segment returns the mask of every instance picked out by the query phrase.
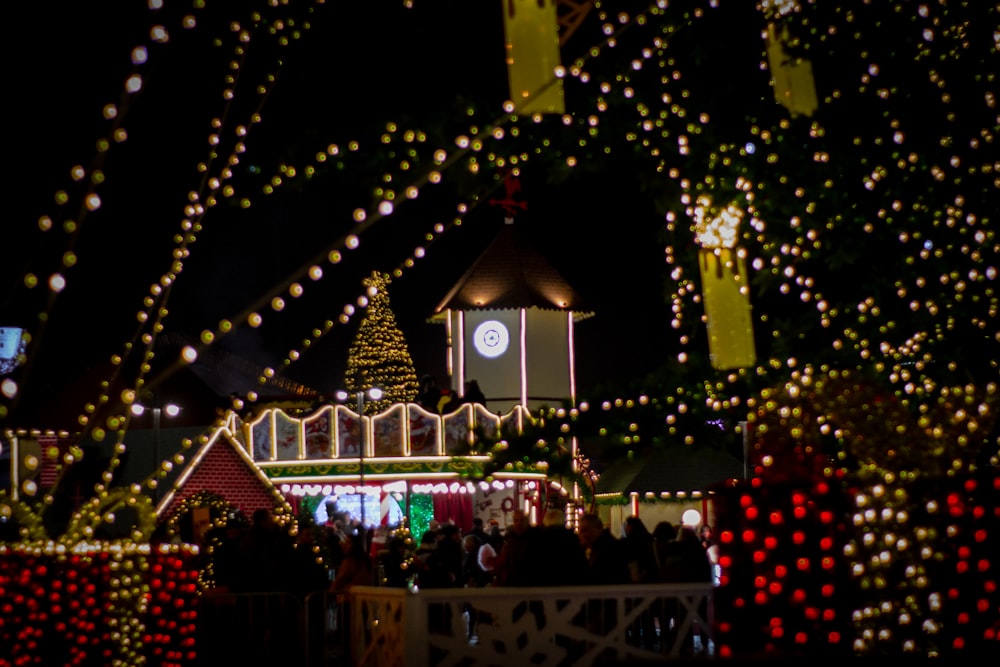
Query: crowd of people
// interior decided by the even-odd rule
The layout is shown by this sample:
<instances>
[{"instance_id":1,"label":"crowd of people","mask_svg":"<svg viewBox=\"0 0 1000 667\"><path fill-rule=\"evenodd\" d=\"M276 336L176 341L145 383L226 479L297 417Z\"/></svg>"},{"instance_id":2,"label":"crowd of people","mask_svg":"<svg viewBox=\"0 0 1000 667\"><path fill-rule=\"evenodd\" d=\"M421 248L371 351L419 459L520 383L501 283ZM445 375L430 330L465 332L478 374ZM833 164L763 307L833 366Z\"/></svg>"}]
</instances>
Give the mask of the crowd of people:
<instances>
[{"instance_id":1,"label":"crowd of people","mask_svg":"<svg viewBox=\"0 0 1000 667\"><path fill-rule=\"evenodd\" d=\"M533 526L524 510L515 509L505 530L493 519L486 526L482 518L474 517L471 530L463 532L455 523L432 521L415 548L400 534L379 540L372 529L365 531L339 517L322 527L319 542L314 530L300 528L294 536L278 525L270 511L262 509L254 513L250 525L231 523L214 539L213 562L215 585L237 592L308 591L327 586L335 593L354 585L416 586L430 588L484 586L544 586L671 582L716 581L717 550L708 525L696 529L660 521L650 532L641 518L632 515L624 521L622 533L615 536L597 514L582 514L576 531L568 527L563 509L548 509L539 525Z\"/></svg>"},{"instance_id":2,"label":"crowd of people","mask_svg":"<svg viewBox=\"0 0 1000 667\"><path fill-rule=\"evenodd\" d=\"M235 593L289 593L303 595L324 588L329 582L328 568L325 561L314 547L316 538L311 530L300 530L293 533L277 522L272 512L264 507L253 512L250 522L231 520L222 526L214 528L205 536L206 556L210 565L213 588L216 592Z\"/></svg>"},{"instance_id":3,"label":"crowd of people","mask_svg":"<svg viewBox=\"0 0 1000 667\"><path fill-rule=\"evenodd\" d=\"M378 585L421 588L471 588L489 586L570 586L712 582L715 545L706 526L700 531L661 520L650 532L638 516L627 517L621 535L615 535L596 513L581 515L576 532L568 526L564 510L549 509L538 526L532 525L526 512L514 510L505 532L493 521L485 528L481 519L475 519L472 529L463 533L454 523L432 524L409 559L402 539L391 540L376 561L381 578ZM635 643L650 647L670 640L676 628L679 609L657 606L642 614L629 632ZM697 629L702 645L707 645L707 628ZM475 634L475 618L469 618L470 637Z\"/></svg>"},{"instance_id":4,"label":"crowd of people","mask_svg":"<svg viewBox=\"0 0 1000 667\"><path fill-rule=\"evenodd\" d=\"M303 596L324 591L341 598L355 585L421 588L473 588L489 586L532 587L717 582L717 549L707 525L697 530L661 521L650 531L638 516L629 516L616 536L596 513L579 516L576 531L569 527L563 509L548 509L539 525L533 525L523 510L515 509L505 530L493 519L487 525L477 516L467 532L450 522L431 522L416 547L402 534L386 535L384 540L373 539L373 533L339 517L318 530L300 529L294 538L277 525L268 510L257 511L250 526L225 528L229 533L216 540L213 556L216 589L235 593L282 592ZM650 648L672 640L680 610L660 605L643 612L629 630L629 640ZM468 632L474 637L477 619L469 610ZM707 646L707 628L701 628L702 642ZM603 611L593 608L595 618Z\"/></svg>"},{"instance_id":5,"label":"crowd of people","mask_svg":"<svg viewBox=\"0 0 1000 667\"><path fill-rule=\"evenodd\" d=\"M416 398L417 403L430 412L441 414L451 413L463 404L472 403L486 404L487 400L476 379L469 379L464 382L462 394L440 387L435 377L431 375L425 375L420 378L418 394Z\"/></svg>"},{"instance_id":6,"label":"crowd of people","mask_svg":"<svg viewBox=\"0 0 1000 667\"><path fill-rule=\"evenodd\" d=\"M525 511L513 510L509 526L503 532L494 520L487 529L480 518L474 519L472 529L464 533L454 524L433 522L423 535L410 561L405 556L405 542L399 538L389 541L380 562L385 585L427 587L598 585L636 583L713 581L713 551L715 547L706 528L701 535L689 526L676 527L666 521L659 522L651 533L639 517L633 516L625 519L622 536L615 536L596 513L580 516L578 532L569 528L563 509L549 509L539 526L532 526Z\"/></svg>"}]
</instances>

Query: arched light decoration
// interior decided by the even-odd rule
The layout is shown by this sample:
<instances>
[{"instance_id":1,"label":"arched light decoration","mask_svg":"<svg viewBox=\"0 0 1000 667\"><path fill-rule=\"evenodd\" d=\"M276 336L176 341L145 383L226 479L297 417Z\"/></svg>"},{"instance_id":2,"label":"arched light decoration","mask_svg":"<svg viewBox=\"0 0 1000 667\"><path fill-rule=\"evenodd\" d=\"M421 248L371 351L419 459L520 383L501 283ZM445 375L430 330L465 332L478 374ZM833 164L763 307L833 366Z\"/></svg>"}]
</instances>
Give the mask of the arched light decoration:
<instances>
[{"instance_id":1,"label":"arched light decoration","mask_svg":"<svg viewBox=\"0 0 1000 667\"><path fill-rule=\"evenodd\" d=\"M731 204L721 211L713 210L711 197L703 194L687 212L694 219L696 240L701 246L698 256L709 342L710 358L713 368L724 370L753 366L756 361L749 295L749 281L743 252L737 246L743 211Z\"/></svg>"}]
</instances>

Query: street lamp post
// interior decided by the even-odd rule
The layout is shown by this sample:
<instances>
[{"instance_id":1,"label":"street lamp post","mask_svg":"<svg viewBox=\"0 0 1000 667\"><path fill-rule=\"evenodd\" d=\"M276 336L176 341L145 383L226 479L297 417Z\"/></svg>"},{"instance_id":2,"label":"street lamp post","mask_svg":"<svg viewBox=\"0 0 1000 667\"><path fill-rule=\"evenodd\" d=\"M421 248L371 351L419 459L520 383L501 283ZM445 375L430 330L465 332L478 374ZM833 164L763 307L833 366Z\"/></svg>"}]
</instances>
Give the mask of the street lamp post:
<instances>
[{"instance_id":1,"label":"street lamp post","mask_svg":"<svg viewBox=\"0 0 1000 667\"><path fill-rule=\"evenodd\" d=\"M366 397L374 401L380 400L384 394L383 390L377 387L373 387L366 390L356 391L359 453L359 491L361 526L362 531L367 531L366 525L365 504L366 495L364 490L365 482L364 460L365 452L365 432L363 424L364 406ZM345 391L340 391L336 393L339 400L345 401L350 395Z\"/></svg>"},{"instance_id":2,"label":"street lamp post","mask_svg":"<svg viewBox=\"0 0 1000 667\"><path fill-rule=\"evenodd\" d=\"M168 403L162 406L157 406L150 408L138 403L134 403L130 408L133 415L141 417L148 408L152 413L153 443L153 462L157 477L161 468L160 453L160 435L161 415L165 413L167 417L173 418L179 415L181 407L173 403ZM161 496L161 492L159 482L157 478L157 484L154 490L154 500L158 501Z\"/></svg>"}]
</instances>

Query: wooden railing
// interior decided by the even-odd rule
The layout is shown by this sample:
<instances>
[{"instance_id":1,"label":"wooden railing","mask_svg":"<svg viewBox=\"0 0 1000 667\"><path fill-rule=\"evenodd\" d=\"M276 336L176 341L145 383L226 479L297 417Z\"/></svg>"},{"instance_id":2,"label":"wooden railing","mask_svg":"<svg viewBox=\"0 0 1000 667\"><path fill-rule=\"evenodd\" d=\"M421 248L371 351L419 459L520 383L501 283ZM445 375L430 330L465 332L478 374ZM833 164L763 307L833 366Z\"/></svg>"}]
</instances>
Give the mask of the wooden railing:
<instances>
[{"instance_id":1,"label":"wooden railing","mask_svg":"<svg viewBox=\"0 0 1000 667\"><path fill-rule=\"evenodd\" d=\"M437 589L415 592L394 588L357 587L348 595L346 611L350 617L349 646L345 647L352 666L428 667L447 664L481 667L526 664L577 666L683 657L696 654L711 657L712 583L578 587Z\"/></svg>"},{"instance_id":2,"label":"wooden railing","mask_svg":"<svg viewBox=\"0 0 1000 667\"><path fill-rule=\"evenodd\" d=\"M336 595L323 591L301 596L286 593L202 594L198 609L197 658L190 667L208 667L222 663L253 664L269 661L313 667L345 666L418 667L453 665L472 667L545 664L568 667L662 661L690 656L712 657L712 585L700 583L579 587L438 589L415 592L400 588L356 587L348 595Z\"/></svg>"}]
</instances>

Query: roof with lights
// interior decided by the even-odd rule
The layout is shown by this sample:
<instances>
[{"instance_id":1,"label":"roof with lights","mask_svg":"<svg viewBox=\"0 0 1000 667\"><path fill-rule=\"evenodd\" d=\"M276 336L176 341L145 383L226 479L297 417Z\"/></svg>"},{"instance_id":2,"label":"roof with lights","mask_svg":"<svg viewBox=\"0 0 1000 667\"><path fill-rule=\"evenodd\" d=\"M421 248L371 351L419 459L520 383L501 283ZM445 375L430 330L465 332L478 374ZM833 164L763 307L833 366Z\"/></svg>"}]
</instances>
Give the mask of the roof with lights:
<instances>
[{"instance_id":1,"label":"roof with lights","mask_svg":"<svg viewBox=\"0 0 1000 667\"><path fill-rule=\"evenodd\" d=\"M729 480L743 479L745 474L742 462L728 453L711 447L696 448L679 446L671 446L654 449L635 458L620 459L603 472L596 485L595 492L601 495L640 493L664 497L710 491Z\"/></svg>"},{"instance_id":2,"label":"roof with lights","mask_svg":"<svg viewBox=\"0 0 1000 667\"><path fill-rule=\"evenodd\" d=\"M453 287L436 308L435 313L441 314L445 309L464 310L491 310L529 308L570 311L576 313L576 319L583 319L593 315L582 298L540 252L529 243L513 224L505 224L502 230Z\"/></svg>"}]
</instances>

